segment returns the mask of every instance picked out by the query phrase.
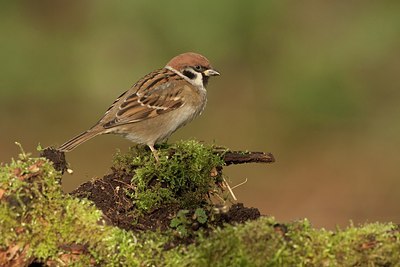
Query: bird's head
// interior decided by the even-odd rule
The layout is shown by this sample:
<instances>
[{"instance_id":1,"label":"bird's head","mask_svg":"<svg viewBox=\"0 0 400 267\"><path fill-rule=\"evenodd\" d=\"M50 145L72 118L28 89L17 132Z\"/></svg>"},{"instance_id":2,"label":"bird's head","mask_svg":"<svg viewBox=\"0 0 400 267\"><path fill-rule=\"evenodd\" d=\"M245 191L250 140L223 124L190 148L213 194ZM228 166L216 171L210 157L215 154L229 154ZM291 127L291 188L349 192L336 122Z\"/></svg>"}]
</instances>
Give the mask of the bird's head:
<instances>
[{"instance_id":1,"label":"bird's head","mask_svg":"<svg viewBox=\"0 0 400 267\"><path fill-rule=\"evenodd\" d=\"M184 76L193 84L197 86L201 86L205 87L207 84L210 76L217 76L221 74L213 68L207 58L199 54L191 52L187 52L179 55L173 58L167 63L166 67L174 70L180 73Z\"/></svg>"}]
</instances>

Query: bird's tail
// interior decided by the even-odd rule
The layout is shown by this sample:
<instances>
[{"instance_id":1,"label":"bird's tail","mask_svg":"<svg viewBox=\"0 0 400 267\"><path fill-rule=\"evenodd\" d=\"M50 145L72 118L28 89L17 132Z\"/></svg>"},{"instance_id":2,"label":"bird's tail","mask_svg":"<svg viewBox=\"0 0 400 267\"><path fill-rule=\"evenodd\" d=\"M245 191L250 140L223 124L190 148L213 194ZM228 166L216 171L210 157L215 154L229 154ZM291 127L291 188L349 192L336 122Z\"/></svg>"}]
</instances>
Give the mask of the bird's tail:
<instances>
[{"instance_id":1,"label":"bird's tail","mask_svg":"<svg viewBox=\"0 0 400 267\"><path fill-rule=\"evenodd\" d=\"M59 150L63 152L68 152L72 150L81 144L94 137L98 135L100 133L96 131L87 130L89 131L87 131L82 133L68 141L63 144L59 147Z\"/></svg>"}]
</instances>

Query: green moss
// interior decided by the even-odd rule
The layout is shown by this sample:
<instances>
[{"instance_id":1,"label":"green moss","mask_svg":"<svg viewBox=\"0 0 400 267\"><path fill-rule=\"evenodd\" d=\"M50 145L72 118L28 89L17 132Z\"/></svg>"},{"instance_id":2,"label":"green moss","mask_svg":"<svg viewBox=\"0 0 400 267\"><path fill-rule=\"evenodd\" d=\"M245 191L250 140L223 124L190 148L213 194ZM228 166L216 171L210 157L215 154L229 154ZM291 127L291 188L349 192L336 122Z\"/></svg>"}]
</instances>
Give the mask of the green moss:
<instances>
[{"instance_id":1,"label":"green moss","mask_svg":"<svg viewBox=\"0 0 400 267\"><path fill-rule=\"evenodd\" d=\"M32 158L23 153L20 158L0 167L0 265L6 265L5 261L11 254L4 257L8 249L18 247L18 251L25 250L25 257L32 257L42 262L58 265L90 266L94 265L109 266L400 266L400 236L397 225L390 223L374 223L356 227L351 225L346 229L334 231L313 228L309 221L305 220L279 225L274 218L266 217L239 225L227 225L223 228L218 228L206 235L200 231L196 238L195 244L179 246L169 250L163 248L174 239L173 231L132 233L103 224L101 212L95 208L91 202L77 199L62 193L60 186L61 175L53 169L52 164L41 158ZM192 216L183 211L180 220L176 221L176 227L196 221L201 223L208 219L200 208ZM80 245L85 248L82 252L73 254L65 248L73 244ZM13 253L14 257L20 252Z\"/></svg>"},{"instance_id":2,"label":"green moss","mask_svg":"<svg viewBox=\"0 0 400 267\"><path fill-rule=\"evenodd\" d=\"M222 229L217 229L212 235L200 237L196 244L182 249L185 253L172 257L176 260L171 262L168 266L400 266L400 252L399 233L396 225L375 223L357 227L352 226L344 230L333 231L319 230L311 227L310 223L306 220L291 223L284 226L284 233L278 229L276 222L273 218L262 218L258 220L235 226L228 226ZM177 252L167 252L173 254Z\"/></svg>"},{"instance_id":3,"label":"green moss","mask_svg":"<svg viewBox=\"0 0 400 267\"><path fill-rule=\"evenodd\" d=\"M165 242L164 237L160 236L156 237L149 235L142 237L104 224L101 218L102 214L90 201L77 199L64 194L61 189L60 182L61 176L45 158L30 158L27 154L22 154L18 160L14 160L8 165L2 165L0 169L0 216L0 252L17 245L20 249L26 248L26 256L35 258L41 261L58 261L60 265L59 256L70 252L62 250L70 244L79 244L86 247L89 251L88 255L82 255L70 258L66 265L75 263L79 266L87 266L91 263L104 263L117 265L121 263L131 266L136 266L147 260L149 255L160 250Z\"/></svg>"},{"instance_id":4,"label":"green moss","mask_svg":"<svg viewBox=\"0 0 400 267\"><path fill-rule=\"evenodd\" d=\"M167 204L178 203L182 209L186 209L195 208L204 204L207 194L212 191L218 190L217 185L221 180L220 176L211 176L212 170L219 166L223 166L224 163L220 155L214 154L212 146L202 144L196 141L193 140L189 141L182 141L171 145L158 148L158 152L160 160L156 163L152 154L149 150L141 149L135 149L124 155L118 153L115 158L114 164L117 169L121 169L130 170L132 174L132 184L137 186L131 196L136 202L137 208L142 211L149 211L161 204Z\"/></svg>"}]
</instances>

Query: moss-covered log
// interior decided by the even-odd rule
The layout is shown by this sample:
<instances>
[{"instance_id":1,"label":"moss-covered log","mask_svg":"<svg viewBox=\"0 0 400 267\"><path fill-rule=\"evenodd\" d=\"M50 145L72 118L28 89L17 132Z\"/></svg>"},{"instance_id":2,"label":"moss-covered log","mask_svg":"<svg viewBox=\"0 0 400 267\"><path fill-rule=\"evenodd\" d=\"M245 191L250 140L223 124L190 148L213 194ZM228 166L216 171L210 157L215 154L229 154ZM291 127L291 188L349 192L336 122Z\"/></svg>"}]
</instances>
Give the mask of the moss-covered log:
<instances>
[{"instance_id":1,"label":"moss-covered log","mask_svg":"<svg viewBox=\"0 0 400 267\"><path fill-rule=\"evenodd\" d=\"M153 231L147 230L125 230L109 224L108 219L91 201L62 193L60 184L61 173L55 170L52 163L43 158L35 158L23 153L17 159L0 167L0 266L27 266L34 262L49 266L247 266L399 266L400 236L397 225L390 223L376 223L332 231L313 228L308 220L304 220L288 223L279 223L272 217L261 217L257 219L235 224L215 224L215 211L208 209L209 197L207 193L196 192L205 197L204 201L185 204L187 208L171 212L171 219L166 229ZM147 181L152 188L160 179L148 180L149 175L165 166L151 166L154 162L146 164L153 159L145 154L123 155L118 156L115 171L124 169L133 177L132 181ZM180 156L176 160L188 159L203 162L190 153L204 155L209 147L197 147L192 143L175 146L176 154ZM209 185L212 190L220 181L212 175L212 170L219 161L207 160L204 173L210 180ZM175 188L174 196L179 197L186 194ZM133 203L141 199L131 195ZM133 204L131 212L135 212L137 206ZM147 170L136 171L146 165ZM137 172L144 180L137 180ZM203 183L203 178L192 181ZM140 164L131 170L133 163ZM141 209L142 213L146 215L147 209ZM163 183L170 183L164 176ZM189 238L191 242L180 242ZM175 185L185 188L189 185ZM178 170L169 170L172 174Z\"/></svg>"}]
</instances>

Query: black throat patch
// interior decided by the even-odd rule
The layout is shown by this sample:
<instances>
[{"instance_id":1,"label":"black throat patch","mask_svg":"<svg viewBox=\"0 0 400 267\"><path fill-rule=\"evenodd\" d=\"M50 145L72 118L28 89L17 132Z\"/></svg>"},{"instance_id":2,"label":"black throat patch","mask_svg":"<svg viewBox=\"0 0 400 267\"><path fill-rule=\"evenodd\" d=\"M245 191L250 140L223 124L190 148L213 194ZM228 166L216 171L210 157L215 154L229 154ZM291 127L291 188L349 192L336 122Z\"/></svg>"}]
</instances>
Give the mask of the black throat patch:
<instances>
[{"instance_id":1,"label":"black throat patch","mask_svg":"<svg viewBox=\"0 0 400 267\"><path fill-rule=\"evenodd\" d=\"M202 73L203 86L206 87L208 83L209 77L210 76L207 76Z\"/></svg>"}]
</instances>

